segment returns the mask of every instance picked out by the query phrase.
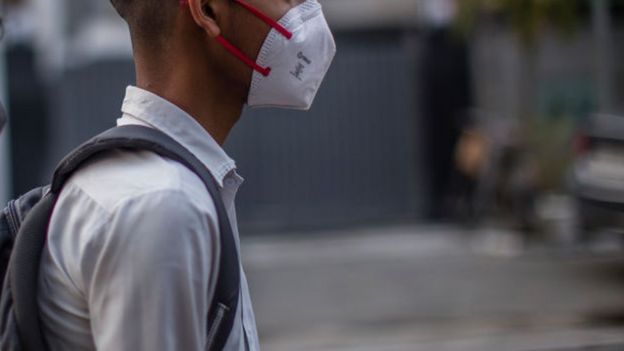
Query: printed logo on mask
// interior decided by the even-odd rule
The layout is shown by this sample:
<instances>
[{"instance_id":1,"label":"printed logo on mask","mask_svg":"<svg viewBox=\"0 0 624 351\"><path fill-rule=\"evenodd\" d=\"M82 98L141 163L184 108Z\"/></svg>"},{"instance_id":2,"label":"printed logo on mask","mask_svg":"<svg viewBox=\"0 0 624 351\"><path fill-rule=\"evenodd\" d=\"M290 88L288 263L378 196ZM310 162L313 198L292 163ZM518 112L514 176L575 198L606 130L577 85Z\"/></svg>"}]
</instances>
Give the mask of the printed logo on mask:
<instances>
[{"instance_id":1,"label":"printed logo on mask","mask_svg":"<svg viewBox=\"0 0 624 351\"><path fill-rule=\"evenodd\" d=\"M289 73L300 81L302 81L301 75L304 73L304 69L308 66L312 64L311 60L300 51L297 55L298 60L299 60L293 71Z\"/></svg>"}]
</instances>

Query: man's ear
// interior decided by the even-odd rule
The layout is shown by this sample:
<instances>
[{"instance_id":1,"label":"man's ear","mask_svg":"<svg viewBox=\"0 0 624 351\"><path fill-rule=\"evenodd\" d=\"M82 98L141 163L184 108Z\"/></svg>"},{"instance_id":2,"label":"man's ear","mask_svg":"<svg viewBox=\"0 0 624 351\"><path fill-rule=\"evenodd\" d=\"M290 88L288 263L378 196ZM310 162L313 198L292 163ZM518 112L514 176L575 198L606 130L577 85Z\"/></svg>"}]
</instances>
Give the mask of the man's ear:
<instances>
[{"instance_id":1,"label":"man's ear","mask_svg":"<svg viewBox=\"0 0 624 351\"><path fill-rule=\"evenodd\" d=\"M215 11L213 7L217 1L213 0L187 0L190 11L193 18L197 25L204 29L205 32L211 37L215 37L220 35L221 31L219 26L216 21Z\"/></svg>"}]
</instances>

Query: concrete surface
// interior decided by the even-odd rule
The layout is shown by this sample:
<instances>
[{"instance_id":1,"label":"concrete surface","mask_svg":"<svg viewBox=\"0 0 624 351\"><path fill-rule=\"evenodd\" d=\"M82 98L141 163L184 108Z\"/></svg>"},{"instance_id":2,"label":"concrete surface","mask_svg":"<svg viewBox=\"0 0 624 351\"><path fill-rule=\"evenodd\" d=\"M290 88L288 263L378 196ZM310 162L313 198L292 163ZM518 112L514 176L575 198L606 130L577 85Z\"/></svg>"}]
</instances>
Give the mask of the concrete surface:
<instances>
[{"instance_id":1,"label":"concrete surface","mask_svg":"<svg viewBox=\"0 0 624 351\"><path fill-rule=\"evenodd\" d=\"M371 350L406 351L416 350L431 351L489 351L624 350L624 253L612 250L607 253L573 253L550 248L525 248L516 234L493 229L468 231L450 226L402 226L315 233L296 233L271 237L252 237L243 240L243 255L254 301L262 346L265 351L367 351Z\"/></svg>"}]
</instances>

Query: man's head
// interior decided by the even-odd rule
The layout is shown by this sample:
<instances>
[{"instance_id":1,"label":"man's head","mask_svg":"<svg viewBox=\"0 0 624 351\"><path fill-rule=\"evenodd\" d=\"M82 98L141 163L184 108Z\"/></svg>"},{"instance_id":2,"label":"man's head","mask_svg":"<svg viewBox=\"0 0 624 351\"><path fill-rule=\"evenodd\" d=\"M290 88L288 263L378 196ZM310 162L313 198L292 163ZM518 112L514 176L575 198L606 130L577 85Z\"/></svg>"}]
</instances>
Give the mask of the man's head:
<instances>
[{"instance_id":1,"label":"man's head","mask_svg":"<svg viewBox=\"0 0 624 351\"><path fill-rule=\"evenodd\" d=\"M183 62L194 66L193 70L197 76L206 75L206 79L219 79L237 94L247 94L253 70L239 61L217 43L216 38L221 35L248 57L255 59L271 27L232 0L110 0L120 16L128 23L136 57L140 60L142 65L151 67L152 71L160 69L165 70L175 69L175 65ZM305 0L246 0L247 3L274 20L278 20L293 7Z\"/></svg>"}]
</instances>

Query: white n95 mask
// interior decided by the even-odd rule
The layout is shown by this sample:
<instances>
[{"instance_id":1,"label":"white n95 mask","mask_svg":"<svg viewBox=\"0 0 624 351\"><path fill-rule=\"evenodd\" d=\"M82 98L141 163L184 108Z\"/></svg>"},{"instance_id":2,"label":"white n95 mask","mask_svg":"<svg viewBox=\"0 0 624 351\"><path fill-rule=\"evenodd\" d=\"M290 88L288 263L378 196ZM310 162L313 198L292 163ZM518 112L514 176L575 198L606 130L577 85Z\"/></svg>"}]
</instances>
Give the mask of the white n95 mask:
<instances>
[{"instance_id":1,"label":"white n95 mask","mask_svg":"<svg viewBox=\"0 0 624 351\"><path fill-rule=\"evenodd\" d=\"M311 105L336 53L336 47L334 39L322 11L321 4L316 0L306 0L289 11L277 22L273 20L247 3L243 0L233 0L272 27L260 50L256 62L250 59L222 36L218 36L216 40L233 55L252 68L253 74L247 103L249 107L275 107L302 110L308 110Z\"/></svg>"}]
</instances>

